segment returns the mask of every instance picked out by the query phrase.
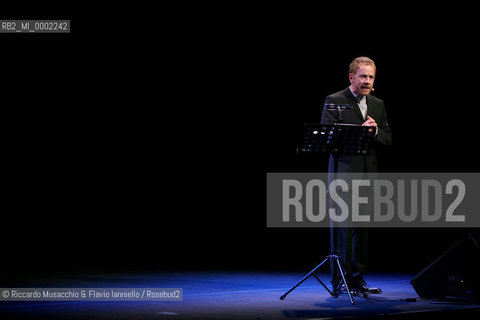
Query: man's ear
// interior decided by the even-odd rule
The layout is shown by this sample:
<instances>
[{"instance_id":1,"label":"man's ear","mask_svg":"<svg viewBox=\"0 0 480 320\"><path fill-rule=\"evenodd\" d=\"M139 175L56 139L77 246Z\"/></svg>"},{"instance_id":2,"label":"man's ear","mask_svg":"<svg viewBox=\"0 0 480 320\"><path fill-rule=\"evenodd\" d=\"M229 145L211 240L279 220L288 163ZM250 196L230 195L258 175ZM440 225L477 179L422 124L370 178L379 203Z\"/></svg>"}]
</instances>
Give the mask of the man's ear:
<instances>
[{"instance_id":1,"label":"man's ear","mask_svg":"<svg viewBox=\"0 0 480 320\"><path fill-rule=\"evenodd\" d=\"M349 79L350 83L352 83L353 75L352 73L349 73Z\"/></svg>"}]
</instances>

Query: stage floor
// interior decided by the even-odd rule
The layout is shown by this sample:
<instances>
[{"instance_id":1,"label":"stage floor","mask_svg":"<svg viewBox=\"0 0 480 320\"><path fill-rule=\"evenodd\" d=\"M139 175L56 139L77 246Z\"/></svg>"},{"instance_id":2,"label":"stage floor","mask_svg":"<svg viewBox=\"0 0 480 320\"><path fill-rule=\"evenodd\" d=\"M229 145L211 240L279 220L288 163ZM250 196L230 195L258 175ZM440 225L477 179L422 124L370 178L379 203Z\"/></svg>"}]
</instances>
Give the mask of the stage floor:
<instances>
[{"instance_id":1,"label":"stage floor","mask_svg":"<svg viewBox=\"0 0 480 320\"><path fill-rule=\"evenodd\" d=\"M380 318L409 319L413 318L422 319L430 315L437 319L440 315L478 317L480 313L480 304L434 302L420 299L409 283L413 274L385 273L368 274L365 278L370 285L382 288L383 293L369 296L369 298L355 297L355 305L351 304L346 294L334 300L313 276L307 280L283 300L278 298L305 275L295 272L211 272L185 272L94 274L67 275L32 279L24 279L25 283L9 283L10 287L49 287L104 288L108 287L175 288L183 288L183 301L140 302L0 302L0 318L69 319L331 319L376 317ZM329 284L329 275L325 273L318 273L321 280ZM418 298L413 302L404 301L410 298Z\"/></svg>"}]
</instances>

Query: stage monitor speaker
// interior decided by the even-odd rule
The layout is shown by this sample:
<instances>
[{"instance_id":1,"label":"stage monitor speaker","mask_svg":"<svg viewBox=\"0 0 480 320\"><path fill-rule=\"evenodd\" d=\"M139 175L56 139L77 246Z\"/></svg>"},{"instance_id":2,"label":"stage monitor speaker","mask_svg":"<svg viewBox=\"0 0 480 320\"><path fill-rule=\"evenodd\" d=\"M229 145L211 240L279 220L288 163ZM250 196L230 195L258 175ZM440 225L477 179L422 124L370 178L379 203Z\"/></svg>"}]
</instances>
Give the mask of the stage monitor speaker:
<instances>
[{"instance_id":1,"label":"stage monitor speaker","mask_svg":"<svg viewBox=\"0 0 480 320\"><path fill-rule=\"evenodd\" d=\"M471 233L460 240L411 280L411 284L421 298L437 299L458 298L476 300L480 300L480 233Z\"/></svg>"}]
</instances>

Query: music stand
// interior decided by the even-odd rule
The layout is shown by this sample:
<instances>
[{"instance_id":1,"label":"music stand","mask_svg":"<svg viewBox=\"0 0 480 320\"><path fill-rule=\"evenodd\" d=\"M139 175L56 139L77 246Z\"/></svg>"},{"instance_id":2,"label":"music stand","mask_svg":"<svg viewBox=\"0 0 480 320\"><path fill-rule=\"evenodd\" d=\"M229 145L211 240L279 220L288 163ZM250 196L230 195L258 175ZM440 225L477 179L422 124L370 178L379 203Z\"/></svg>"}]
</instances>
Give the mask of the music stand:
<instances>
[{"instance_id":1,"label":"music stand","mask_svg":"<svg viewBox=\"0 0 480 320\"><path fill-rule=\"evenodd\" d=\"M346 154L368 155L373 142L376 131L375 127L364 126L360 125L336 123L337 124L304 124L304 144L298 151L302 153L311 154L317 153Z\"/></svg>"},{"instance_id":2,"label":"music stand","mask_svg":"<svg viewBox=\"0 0 480 320\"><path fill-rule=\"evenodd\" d=\"M343 154L356 155L368 155L376 133L376 128L374 127L350 124L334 123L336 124L304 124L304 143L303 147L298 149L299 152L307 154L322 153L329 153L335 155ZM344 284L350 300L351 304L355 304L351 293L349 284L346 277L343 262L337 254L332 254L327 256L322 262L308 273L297 283L280 297L281 301L291 292L308 278L313 275L330 294L334 298L338 298L340 293L342 284ZM337 267L342 279L335 287L335 283L332 291L328 288L314 272L323 265L332 258L334 267ZM326 105L324 109L331 110L338 110L340 120L342 110L348 110L347 106ZM366 297L366 293L362 293Z\"/></svg>"}]
</instances>

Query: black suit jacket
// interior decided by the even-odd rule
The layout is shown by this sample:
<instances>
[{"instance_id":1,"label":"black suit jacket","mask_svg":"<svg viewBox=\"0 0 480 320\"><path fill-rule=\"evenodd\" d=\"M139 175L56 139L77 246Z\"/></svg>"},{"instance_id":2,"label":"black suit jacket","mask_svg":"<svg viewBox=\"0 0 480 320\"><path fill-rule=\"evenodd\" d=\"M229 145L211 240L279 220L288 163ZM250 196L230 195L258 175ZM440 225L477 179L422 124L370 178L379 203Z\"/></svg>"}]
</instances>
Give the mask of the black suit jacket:
<instances>
[{"instance_id":1,"label":"black suit jacket","mask_svg":"<svg viewBox=\"0 0 480 320\"><path fill-rule=\"evenodd\" d=\"M377 172L378 168L377 161L377 152L378 148L389 146L391 145L391 132L388 125L385 107L383 101L369 94L366 98L367 108L367 114L376 121L378 128L378 132L375 138L375 142L368 155L345 155L331 156L329 162L329 172ZM355 97L348 87L346 89L333 94L326 97L325 104L348 104L352 106L354 110L346 110L342 113L343 123L356 124L360 125L366 121L363 117ZM338 122L338 115L336 111L329 111L323 110L321 121L322 124L332 124Z\"/></svg>"}]
</instances>

